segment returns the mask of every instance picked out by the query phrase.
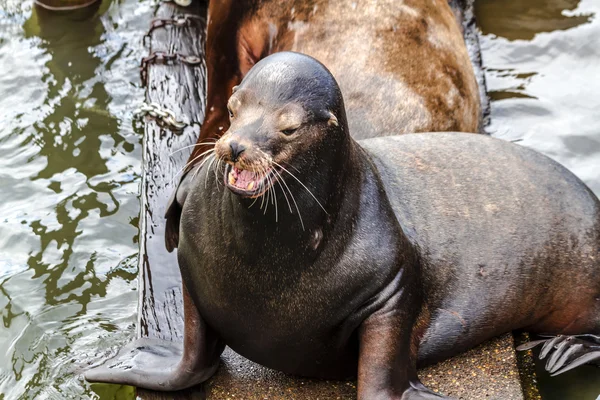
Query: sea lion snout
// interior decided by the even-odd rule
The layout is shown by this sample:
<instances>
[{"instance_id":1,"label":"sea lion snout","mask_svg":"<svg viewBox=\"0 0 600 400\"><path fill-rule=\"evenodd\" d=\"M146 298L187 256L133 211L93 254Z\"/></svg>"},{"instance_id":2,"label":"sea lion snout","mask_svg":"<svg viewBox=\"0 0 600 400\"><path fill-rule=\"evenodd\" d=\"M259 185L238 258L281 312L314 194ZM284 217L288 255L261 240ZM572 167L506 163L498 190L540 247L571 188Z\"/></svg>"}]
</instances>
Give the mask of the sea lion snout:
<instances>
[{"instance_id":1,"label":"sea lion snout","mask_svg":"<svg viewBox=\"0 0 600 400\"><path fill-rule=\"evenodd\" d=\"M248 137L235 133L227 133L215 143L215 153L217 158L231 165L235 165L244 169L256 169L263 166L264 162L260 160L266 156L259 148L255 141Z\"/></svg>"},{"instance_id":2,"label":"sea lion snout","mask_svg":"<svg viewBox=\"0 0 600 400\"><path fill-rule=\"evenodd\" d=\"M241 144L237 141L231 140L229 144L230 150L230 155L231 159L233 162L237 162L241 154L245 151L246 147L242 144Z\"/></svg>"},{"instance_id":3,"label":"sea lion snout","mask_svg":"<svg viewBox=\"0 0 600 400\"><path fill-rule=\"evenodd\" d=\"M270 156L266 153L260 150L257 145L247 138L235 133L228 133L219 140L215 146L215 152L218 159L224 161L227 165L225 169L224 180L225 185L233 192L243 197L255 198L260 196L270 189L275 180L275 170Z\"/></svg>"}]
</instances>

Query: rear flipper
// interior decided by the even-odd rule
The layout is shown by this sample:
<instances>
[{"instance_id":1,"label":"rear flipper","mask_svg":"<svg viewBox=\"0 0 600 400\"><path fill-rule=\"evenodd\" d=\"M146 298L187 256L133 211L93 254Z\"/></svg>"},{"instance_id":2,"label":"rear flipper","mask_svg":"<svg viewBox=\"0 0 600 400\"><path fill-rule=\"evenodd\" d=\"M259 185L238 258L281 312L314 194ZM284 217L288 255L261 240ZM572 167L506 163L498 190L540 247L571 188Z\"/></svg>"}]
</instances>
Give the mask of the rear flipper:
<instances>
[{"instance_id":1,"label":"rear flipper","mask_svg":"<svg viewBox=\"0 0 600 400\"><path fill-rule=\"evenodd\" d=\"M600 366L600 336L587 334L573 336L561 335L540 340L529 342L517 347L517 350L529 350L543 343L543 345L540 351L539 358L544 359L548 356L545 369L553 376L563 373L584 364L594 364Z\"/></svg>"}]
</instances>

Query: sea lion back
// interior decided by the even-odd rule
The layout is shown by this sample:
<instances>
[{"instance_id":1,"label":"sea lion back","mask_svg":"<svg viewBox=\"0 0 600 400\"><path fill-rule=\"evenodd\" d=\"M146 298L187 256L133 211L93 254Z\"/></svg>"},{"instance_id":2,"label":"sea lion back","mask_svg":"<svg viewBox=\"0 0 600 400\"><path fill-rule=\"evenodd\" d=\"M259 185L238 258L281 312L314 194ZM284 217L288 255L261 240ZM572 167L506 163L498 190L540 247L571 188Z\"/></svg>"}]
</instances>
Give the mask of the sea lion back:
<instances>
[{"instance_id":1,"label":"sea lion back","mask_svg":"<svg viewBox=\"0 0 600 400\"><path fill-rule=\"evenodd\" d=\"M600 306L596 300L600 293L600 202L584 183L565 168L549 158L522 146L487 137L457 133L415 134L366 140L360 143L375 163L398 221L409 238L419 250L422 263L424 289L433 322L425 336L420 358L427 362L429 353L444 358L474 345L473 338L490 337L512 329L524 328L530 331L600 331ZM552 291L547 289L549 285L557 285ZM473 296L474 288L482 296Z\"/></svg>"}]
</instances>

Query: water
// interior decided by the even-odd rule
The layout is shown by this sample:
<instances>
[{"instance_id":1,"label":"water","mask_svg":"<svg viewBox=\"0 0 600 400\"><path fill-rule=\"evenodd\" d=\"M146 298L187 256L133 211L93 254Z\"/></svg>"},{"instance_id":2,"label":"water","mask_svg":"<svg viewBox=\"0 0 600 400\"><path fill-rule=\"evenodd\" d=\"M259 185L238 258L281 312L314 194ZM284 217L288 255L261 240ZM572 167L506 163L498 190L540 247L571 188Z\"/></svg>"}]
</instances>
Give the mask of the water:
<instances>
[{"instance_id":1,"label":"water","mask_svg":"<svg viewBox=\"0 0 600 400\"><path fill-rule=\"evenodd\" d=\"M482 53L488 87L491 98L491 125L488 129L494 136L509 140L520 140L520 144L533 148L562 163L584 181L596 194L600 195L600 85L600 0L478 0L475 5L479 24L484 34L481 40Z\"/></svg>"},{"instance_id":2,"label":"water","mask_svg":"<svg viewBox=\"0 0 600 400\"><path fill-rule=\"evenodd\" d=\"M481 39L482 54L491 102L491 123L489 130L495 137L519 141L519 144L533 148L562 163L583 180L596 194L600 195L600 86L600 0L477 0L476 7L478 22L484 35ZM539 362L536 367L541 394L544 400L595 400L600 394L600 368L583 367L553 378L544 373L543 364Z\"/></svg>"},{"instance_id":3,"label":"water","mask_svg":"<svg viewBox=\"0 0 600 400\"><path fill-rule=\"evenodd\" d=\"M34 9L30 0L0 0L0 219L0 399L135 398L131 388L111 385L88 385L79 376L81 368L106 356L97 348L114 350L134 337L137 300L137 245L142 131L132 120L132 110L144 96L139 84L137 65L146 52L139 43L155 10L149 0L104 1L97 10L60 16ZM482 52L492 102L491 131L493 135L535 148L569 167L600 195L600 102L597 95L600 91L600 0L478 0L477 13L483 31ZM600 373L588 367L554 380L541 377L544 399L595 399L600 392Z\"/></svg>"},{"instance_id":4,"label":"water","mask_svg":"<svg viewBox=\"0 0 600 400\"><path fill-rule=\"evenodd\" d=\"M0 328L0 399L134 398L133 388L107 385L89 385L80 378L79 369L105 356L96 349L116 349L134 336L137 310L137 245L142 131L132 120L132 109L143 98L144 90L140 88L137 66L144 53L140 40L154 12L148 1L104 1L99 8L66 15L58 15L34 8L31 1L0 0L0 170L0 310L2 317Z\"/></svg>"}]
</instances>

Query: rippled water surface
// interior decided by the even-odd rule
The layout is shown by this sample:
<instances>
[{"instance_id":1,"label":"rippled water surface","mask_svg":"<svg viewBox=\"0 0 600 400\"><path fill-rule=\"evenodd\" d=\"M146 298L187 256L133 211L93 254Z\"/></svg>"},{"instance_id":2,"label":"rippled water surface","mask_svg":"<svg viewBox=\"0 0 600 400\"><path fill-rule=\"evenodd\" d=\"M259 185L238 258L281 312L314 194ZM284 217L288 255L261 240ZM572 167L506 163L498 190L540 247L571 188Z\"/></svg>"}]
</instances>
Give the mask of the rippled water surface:
<instances>
[{"instance_id":1,"label":"rippled water surface","mask_svg":"<svg viewBox=\"0 0 600 400\"><path fill-rule=\"evenodd\" d=\"M491 125L488 129L494 136L509 140L517 140L521 144L535 149L562 163L583 180L596 194L600 196L600 0L475 0L478 21L484 35L481 39L482 52L491 104ZM536 367L544 400L595 400L600 394L600 368L583 367L553 378L543 372L543 366L540 362Z\"/></svg>"},{"instance_id":2,"label":"rippled water surface","mask_svg":"<svg viewBox=\"0 0 600 400\"><path fill-rule=\"evenodd\" d=\"M131 121L132 109L144 96L139 84L137 65L144 52L140 40L153 14L150 3L133 0L105 1L96 9L64 15L49 13L34 7L31 1L0 0L0 310L2 317L0 328L0 399L60 399L70 397L133 398L132 388L107 385L88 385L79 377L79 368L102 357L97 348L115 348L133 337L136 318L137 296L137 222L139 210L138 190L141 162L141 130Z\"/></svg>"},{"instance_id":3,"label":"rippled water surface","mask_svg":"<svg viewBox=\"0 0 600 400\"><path fill-rule=\"evenodd\" d=\"M531 147L562 163L588 184L596 194L600 194L600 89L600 0L477 0L476 5L479 24L484 34L481 40L482 52L492 109L490 130L493 135L507 140L520 140L520 144Z\"/></svg>"},{"instance_id":4,"label":"rippled water surface","mask_svg":"<svg viewBox=\"0 0 600 400\"><path fill-rule=\"evenodd\" d=\"M0 313L0 399L134 398L132 388L109 385L87 385L79 376L81 368L104 357L97 349L115 349L134 335L137 297L137 222L142 130L132 121L132 111L143 97L136 69L140 58L146 53L139 42L154 12L150 0L104 0L98 9L64 15L51 14L34 8L31 1L0 0ZM477 0L477 14L483 31L482 52L492 103L490 131L496 136L535 148L564 164L600 195L600 20L600 0ZM544 399L594 399L600 392L600 373L590 368L553 380L542 377Z\"/></svg>"}]
</instances>

